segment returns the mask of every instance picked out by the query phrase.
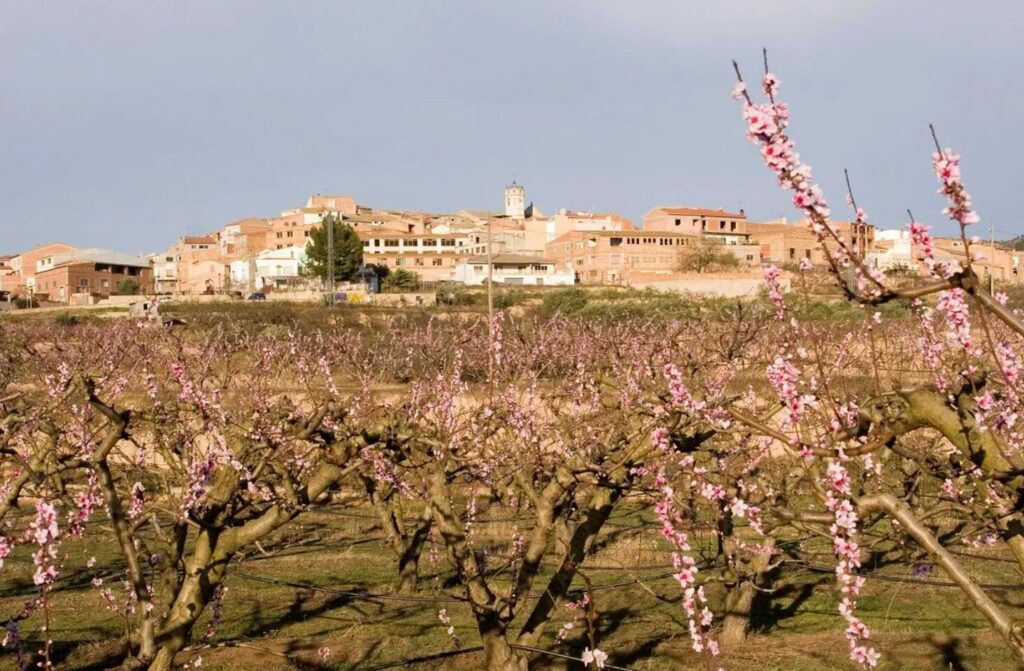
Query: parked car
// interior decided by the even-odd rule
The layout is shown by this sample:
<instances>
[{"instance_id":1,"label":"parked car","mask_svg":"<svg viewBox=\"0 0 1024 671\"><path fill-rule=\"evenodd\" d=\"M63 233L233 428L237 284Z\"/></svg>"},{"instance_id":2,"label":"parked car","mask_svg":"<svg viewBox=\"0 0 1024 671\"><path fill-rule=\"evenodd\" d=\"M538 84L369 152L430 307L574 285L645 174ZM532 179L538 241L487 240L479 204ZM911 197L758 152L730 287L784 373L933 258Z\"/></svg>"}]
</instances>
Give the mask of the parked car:
<instances>
[{"instance_id":1,"label":"parked car","mask_svg":"<svg viewBox=\"0 0 1024 671\"><path fill-rule=\"evenodd\" d=\"M248 300L253 301L266 301L266 295L261 292L254 292L248 296Z\"/></svg>"}]
</instances>

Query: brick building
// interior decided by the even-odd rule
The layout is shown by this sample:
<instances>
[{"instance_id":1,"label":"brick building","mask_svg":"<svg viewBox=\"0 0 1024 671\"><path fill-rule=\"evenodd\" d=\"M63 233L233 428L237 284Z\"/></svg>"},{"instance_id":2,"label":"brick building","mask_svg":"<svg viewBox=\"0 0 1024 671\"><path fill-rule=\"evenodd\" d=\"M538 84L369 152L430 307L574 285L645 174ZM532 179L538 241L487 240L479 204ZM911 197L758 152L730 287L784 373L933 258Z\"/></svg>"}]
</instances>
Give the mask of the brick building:
<instances>
[{"instance_id":1,"label":"brick building","mask_svg":"<svg viewBox=\"0 0 1024 671\"><path fill-rule=\"evenodd\" d=\"M631 231L571 231L560 236L546 245L545 258L554 261L560 267L566 267L575 272L579 281L584 284L617 283L629 282L630 273L651 273L668 274L677 271L683 257L697 249L699 237L691 233L668 231L635 230Z\"/></svg>"},{"instance_id":2,"label":"brick building","mask_svg":"<svg viewBox=\"0 0 1024 671\"><path fill-rule=\"evenodd\" d=\"M826 262L825 257L817 238L810 230L807 220L801 220L790 223L781 220L762 223L749 222L747 226L750 236L750 242L758 245L762 262L779 264L798 263L802 258L806 258L816 265ZM872 225L846 221L834 221L830 223L852 250L863 258L874 249L875 237L875 230Z\"/></svg>"},{"instance_id":3,"label":"brick building","mask_svg":"<svg viewBox=\"0 0 1024 671\"><path fill-rule=\"evenodd\" d=\"M51 266L35 275L34 293L41 298L56 302L70 302L73 295L84 294L99 297L106 297L118 292L118 285L125 280L131 279L138 287L140 293L153 293L153 273L149 263L146 259L116 252L93 248L55 255Z\"/></svg>"}]
</instances>

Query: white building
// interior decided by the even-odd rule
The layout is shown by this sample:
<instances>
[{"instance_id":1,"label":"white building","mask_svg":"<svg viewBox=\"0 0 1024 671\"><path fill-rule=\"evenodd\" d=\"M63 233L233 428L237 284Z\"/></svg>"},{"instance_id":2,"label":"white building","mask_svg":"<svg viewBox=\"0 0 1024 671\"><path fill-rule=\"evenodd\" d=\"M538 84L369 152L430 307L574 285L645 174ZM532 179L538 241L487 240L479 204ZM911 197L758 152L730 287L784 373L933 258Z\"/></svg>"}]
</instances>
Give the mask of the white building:
<instances>
[{"instance_id":1,"label":"white building","mask_svg":"<svg viewBox=\"0 0 1024 671\"><path fill-rule=\"evenodd\" d=\"M154 254L148 257L152 266L154 275L154 292L158 294L173 293L177 290L178 268L178 262L172 249L166 252L158 254Z\"/></svg>"},{"instance_id":2,"label":"white building","mask_svg":"<svg viewBox=\"0 0 1024 671\"><path fill-rule=\"evenodd\" d=\"M296 284L301 276L301 271L306 261L305 249L296 245L283 248L267 250L259 254L252 259L240 259L230 263L230 275L231 285L235 287L245 287L252 290L258 290L265 287L283 288Z\"/></svg>"},{"instance_id":3,"label":"white building","mask_svg":"<svg viewBox=\"0 0 1024 671\"><path fill-rule=\"evenodd\" d=\"M558 285L573 285L575 281L575 274L568 270L558 270L554 262L538 257L508 254L497 254L492 257L492 272L494 284L547 286ZM488 278L487 256L475 256L459 262L455 267L454 275L455 281L468 285L485 285Z\"/></svg>"},{"instance_id":4,"label":"white building","mask_svg":"<svg viewBox=\"0 0 1024 671\"><path fill-rule=\"evenodd\" d=\"M908 230L902 229L888 229L875 231L875 250L869 256L869 263L884 271L899 269L911 272L917 272L918 264L914 258L912 241Z\"/></svg>"}]
</instances>

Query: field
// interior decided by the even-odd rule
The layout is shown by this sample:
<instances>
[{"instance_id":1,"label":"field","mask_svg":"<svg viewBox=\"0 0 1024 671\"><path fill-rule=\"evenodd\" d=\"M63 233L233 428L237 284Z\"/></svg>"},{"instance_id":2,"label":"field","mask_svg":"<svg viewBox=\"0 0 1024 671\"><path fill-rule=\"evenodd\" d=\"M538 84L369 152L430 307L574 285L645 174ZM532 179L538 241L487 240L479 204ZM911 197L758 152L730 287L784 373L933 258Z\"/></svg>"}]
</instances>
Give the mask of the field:
<instances>
[{"instance_id":1,"label":"field","mask_svg":"<svg viewBox=\"0 0 1024 671\"><path fill-rule=\"evenodd\" d=\"M489 355L487 319L480 305L412 311L277 305L175 306L169 311L179 323L164 328L78 315L24 317L0 323L6 337L4 445L21 463L7 463L4 520L13 548L1 567L0 616L17 623L22 652L9 645L0 668L17 668L19 654L59 669L98 669L138 663L147 618L172 623L180 603L189 614L185 636L175 643L150 633L177 667L223 669L472 669L489 668L582 669L584 654L599 646L614 669L852 669L831 532L822 521L815 479L825 473L780 449L774 418L731 428L675 387L668 369L677 363L697 399L730 398L736 412L772 418L773 386L763 375L786 332L776 327L769 303L700 302L651 294L627 296L549 292L514 300ZM1017 669L1021 663L955 576L888 516L865 512L859 531L864 585L856 599L856 616L870 629L879 669ZM862 494L898 489L932 535L1009 619L1020 620L1024 604L1018 559L995 523L944 497L937 459L961 467L937 432L927 430L904 436L894 452L846 462ZM918 323L907 306L889 307L877 327L862 313L807 296L799 308L819 374L827 370L832 403L928 380L926 370L904 353ZM696 653L673 554L693 559L715 621L698 627L703 642L723 636L724 616L744 584L753 588L739 639L723 642L720 657ZM667 536L658 503L663 481L675 483L673 529L687 533L689 546ZM33 541L43 500L57 505L60 537ZM557 595L540 634L522 643L538 601ZM668 425L676 454L652 451L649 434ZM220 553L221 540L266 518L271 524ZM499 642L487 637L489 599L502 602ZM396 582L402 549L415 555L412 585ZM495 666L504 645L521 661ZM201 576L198 596L187 589L191 575ZM742 510L756 504L763 511L761 520ZM48 563L56 577L37 579ZM414 528L428 518L418 544Z\"/></svg>"},{"instance_id":2,"label":"field","mask_svg":"<svg viewBox=\"0 0 1024 671\"><path fill-rule=\"evenodd\" d=\"M449 608L464 649L480 645L472 619L463 612L464 604L450 602L432 586L450 584L451 571L443 564L426 568L423 593L406 600L390 591L395 569L372 510L347 507L301 516L289 533L236 561L229 576L223 619L214 642L194 645L183 661L202 655L204 668L240 671L247 669L375 669L379 668L480 669L482 655L474 653L406 666L402 662L457 650L436 617L439 607ZM636 514L621 514L584 570L594 584L604 645L616 665L640 670L703 669L702 661L692 653L681 622L678 591L665 575L667 546L651 525L650 514L641 507ZM859 605L885 657L879 669L996 670L1019 668L984 621L940 571L915 579L912 564L892 563L874 570ZM781 588L755 612L753 635L742 646L723 655L724 668L808 671L853 667L842 648L843 621L835 608L835 589L824 544L821 552L795 560L780 571ZM53 604L54 637L61 641L59 667L70 669L104 668L120 660L124 618L108 610L98 591L85 587L94 575L117 576L117 555L111 551L106 557L95 553L104 570L83 570L67 575ZM1 608L11 613L32 589L30 558L18 555L9 559ZM964 550L981 558L967 562L984 582L1020 584L1019 572L998 553L984 550ZM1020 586L999 593L1019 617L1024 600ZM487 525L488 537L498 544L508 535L508 521ZM578 656L581 641L570 639L562 646L547 644L546 648ZM84 564L87 548L72 548L72 563ZM326 645L332 651L328 662L320 662L317 651ZM576 668L551 658L550 668ZM209 618L203 617L196 630L205 631ZM820 570L800 567L804 560ZM502 510L488 511L500 520Z\"/></svg>"}]
</instances>

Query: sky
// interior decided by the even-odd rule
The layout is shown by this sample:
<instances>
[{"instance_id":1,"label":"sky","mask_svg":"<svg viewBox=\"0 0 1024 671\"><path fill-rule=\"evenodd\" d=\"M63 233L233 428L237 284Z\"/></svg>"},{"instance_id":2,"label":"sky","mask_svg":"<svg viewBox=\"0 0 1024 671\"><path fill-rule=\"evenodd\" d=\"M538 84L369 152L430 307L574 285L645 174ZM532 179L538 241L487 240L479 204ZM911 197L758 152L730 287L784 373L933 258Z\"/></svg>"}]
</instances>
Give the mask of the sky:
<instances>
[{"instance_id":1,"label":"sky","mask_svg":"<svg viewBox=\"0 0 1024 671\"><path fill-rule=\"evenodd\" d=\"M751 81L760 74L763 46L792 111L790 133L831 203L834 216L845 219L843 168L849 169L858 203L879 228L905 226L907 208L941 234L952 234L930 167L930 121L944 144L963 154L963 176L982 220L974 232L986 238L991 224L1000 240L1024 233L1018 214L1024 160L1020 113L1024 106L1024 4L1016 1L839 0L519 0L510 3L469 0L1 0L0 10L0 253L13 253L56 240L141 254L166 249L181 235L209 232L246 216L270 216L303 204L311 193L351 194L370 207L448 212L464 209L503 209L503 187L514 179L526 187L527 198L548 214L562 208L618 212L638 222L652 206L677 205L744 210L752 221L797 214L745 135L738 103L730 98L735 58Z\"/></svg>"}]
</instances>

